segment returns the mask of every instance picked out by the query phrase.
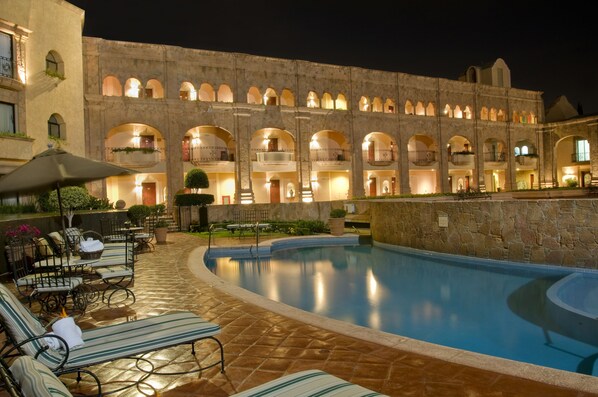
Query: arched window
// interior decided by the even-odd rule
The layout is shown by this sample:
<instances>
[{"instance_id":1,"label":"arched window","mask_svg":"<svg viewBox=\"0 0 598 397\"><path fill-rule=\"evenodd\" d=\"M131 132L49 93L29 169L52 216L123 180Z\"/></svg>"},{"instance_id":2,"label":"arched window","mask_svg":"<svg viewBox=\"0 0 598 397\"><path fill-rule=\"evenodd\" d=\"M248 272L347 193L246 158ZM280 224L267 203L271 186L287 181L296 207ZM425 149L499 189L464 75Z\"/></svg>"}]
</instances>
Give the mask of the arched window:
<instances>
[{"instance_id":1,"label":"arched window","mask_svg":"<svg viewBox=\"0 0 598 397\"><path fill-rule=\"evenodd\" d=\"M422 102L420 101L418 101L416 105L415 112L416 115L424 116L425 114L425 108Z\"/></svg>"},{"instance_id":2,"label":"arched window","mask_svg":"<svg viewBox=\"0 0 598 397\"><path fill-rule=\"evenodd\" d=\"M202 83L204 84L201 84L197 93L197 96L199 101L208 102L214 102L215 100L215 92L213 88L210 84L206 83Z\"/></svg>"},{"instance_id":3,"label":"arched window","mask_svg":"<svg viewBox=\"0 0 598 397\"><path fill-rule=\"evenodd\" d=\"M381 98L375 96L372 102L372 112L383 112L383 104Z\"/></svg>"},{"instance_id":4,"label":"arched window","mask_svg":"<svg viewBox=\"0 0 598 397\"><path fill-rule=\"evenodd\" d=\"M481 108L480 115L480 120L488 120L488 108L484 106Z\"/></svg>"},{"instance_id":5,"label":"arched window","mask_svg":"<svg viewBox=\"0 0 598 397\"><path fill-rule=\"evenodd\" d=\"M159 81L155 79L150 79L147 83L145 87L145 97L148 98L154 98L158 99L164 97L164 91L162 85Z\"/></svg>"},{"instance_id":6,"label":"arched window","mask_svg":"<svg viewBox=\"0 0 598 397\"><path fill-rule=\"evenodd\" d=\"M466 106L464 112L464 118L467 119L472 119L472 115L471 108L468 106Z\"/></svg>"},{"instance_id":7,"label":"arched window","mask_svg":"<svg viewBox=\"0 0 598 397\"><path fill-rule=\"evenodd\" d=\"M519 123L520 121L519 117L519 113L517 111L513 111L512 122L515 123Z\"/></svg>"},{"instance_id":8,"label":"arched window","mask_svg":"<svg viewBox=\"0 0 598 397\"><path fill-rule=\"evenodd\" d=\"M459 105L456 105L454 111L453 116L454 114L454 118L463 118L463 113Z\"/></svg>"},{"instance_id":9,"label":"arched window","mask_svg":"<svg viewBox=\"0 0 598 397\"><path fill-rule=\"evenodd\" d=\"M268 88L265 93L263 99L264 104L268 106L276 106L278 103L278 97L275 90L271 88Z\"/></svg>"},{"instance_id":10,"label":"arched window","mask_svg":"<svg viewBox=\"0 0 598 397\"><path fill-rule=\"evenodd\" d=\"M309 91L307 98L307 107L310 108L319 108L320 106L320 101L317 94L313 91Z\"/></svg>"},{"instance_id":11,"label":"arched window","mask_svg":"<svg viewBox=\"0 0 598 397\"><path fill-rule=\"evenodd\" d=\"M231 88L226 84L221 84L218 90L217 95L217 101L219 102L230 103L234 102L233 95Z\"/></svg>"},{"instance_id":12,"label":"arched window","mask_svg":"<svg viewBox=\"0 0 598 397\"><path fill-rule=\"evenodd\" d=\"M414 108L411 102L412 101L407 100L405 104L405 114L412 115L415 113Z\"/></svg>"},{"instance_id":13,"label":"arched window","mask_svg":"<svg viewBox=\"0 0 598 397\"><path fill-rule=\"evenodd\" d=\"M444 115L450 118L454 117L453 116L453 111L449 104L447 104L446 106L445 104L444 112L443 110Z\"/></svg>"},{"instance_id":14,"label":"arched window","mask_svg":"<svg viewBox=\"0 0 598 397\"><path fill-rule=\"evenodd\" d=\"M322 99L321 104L323 109L334 109L334 102L330 93L325 92L322 97Z\"/></svg>"},{"instance_id":15,"label":"arched window","mask_svg":"<svg viewBox=\"0 0 598 397\"><path fill-rule=\"evenodd\" d=\"M347 102L345 97L343 94L339 94L338 93L337 98L335 101L335 108L338 110L347 110Z\"/></svg>"},{"instance_id":16,"label":"arched window","mask_svg":"<svg viewBox=\"0 0 598 397\"><path fill-rule=\"evenodd\" d=\"M390 99L386 99L384 106L384 113L396 113L396 107L394 101Z\"/></svg>"},{"instance_id":17,"label":"arched window","mask_svg":"<svg viewBox=\"0 0 598 397\"><path fill-rule=\"evenodd\" d=\"M288 89L283 89L280 100L281 105L284 106L294 107L295 105L295 101L293 93Z\"/></svg>"},{"instance_id":18,"label":"arched window","mask_svg":"<svg viewBox=\"0 0 598 397\"><path fill-rule=\"evenodd\" d=\"M129 78L125 84L125 97L139 98L143 95L142 94L143 87L141 83L138 79L134 78Z\"/></svg>"},{"instance_id":19,"label":"arched window","mask_svg":"<svg viewBox=\"0 0 598 397\"><path fill-rule=\"evenodd\" d=\"M490 111L488 119L491 121L497 121L497 112L495 108L491 108Z\"/></svg>"},{"instance_id":20,"label":"arched window","mask_svg":"<svg viewBox=\"0 0 598 397\"><path fill-rule=\"evenodd\" d=\"M257 87L250 87L250 88L247 93L247 103L250 104L262 104L262 97Z\"/></svg>"},{"instance_id":21,"label":"arched window","mask_svg":"<svg viewBox=\"0 0 598 397\"><path fill-rule=\"evenodd\" d=\"M102 95L107 96L122 96L122 88L121 84L117 78L113 76L108 76L104 78L102 85Z\"/></svg>"},{"instance_id":22,"label":"arched window","mask_svg":"<svg viewBox=\"0 0 598 397\"><path fill-rule=\"evenodd\" d=\"M430 102L427 106L426 109L426 115L429 116L435 116L435 107L434 103Z\"/></svg>"},{"instance_id":23,"label":"arched window","mask_svg":"<svg viewBox=\"0 0 598 397\"><path fill-rule=\"evenodd\" d=\"M359 101L359 110L364 112L368 112L371 111L370 100L366 96L362 96Z\"/></svg>"},{"instance_id":24,"label":"arched window","mask_svg":"<svg viewBox=\"0 0 598 397\"><path fill-rule=\"evenodd\" d=\"M54 51L50 51L46 56L46 73L51 76L60 78L64 79L65 72L64 69L64 63L62 59L58 53Z\"/></svg>"},{"instance_id":25,"label":"arched window","mask_svg":"<svg viewBox=\"0 0 598 397\"><path fill-rule=\"evenodd\" d=\"M497 121L501 121L504 122L506 118L506 114L502 109L498 111L497 116Z\"/></svg>"},{"instance_id":26,"label":"arched window","mask_svg":"<svg viewBox=\"0 0 598 397\"><path fill-rule=\"evenodd\" d=\"M47 125L48 123L48 136L60 139L65 139L65 128L63 120L58 114L52 114L48 120Z\"/></svg>"},{"instance_id":27,"label":"arched window","mask_svg":"<svg viewBox=\"0 0 598 397\"><path fill-rule=\"evenodd\" d=\"M193 85L189 82L183 82L179 90L179 97L181 100L188 101L195 101L197 98L197 93Z\"/></svg>"}]
</instances>

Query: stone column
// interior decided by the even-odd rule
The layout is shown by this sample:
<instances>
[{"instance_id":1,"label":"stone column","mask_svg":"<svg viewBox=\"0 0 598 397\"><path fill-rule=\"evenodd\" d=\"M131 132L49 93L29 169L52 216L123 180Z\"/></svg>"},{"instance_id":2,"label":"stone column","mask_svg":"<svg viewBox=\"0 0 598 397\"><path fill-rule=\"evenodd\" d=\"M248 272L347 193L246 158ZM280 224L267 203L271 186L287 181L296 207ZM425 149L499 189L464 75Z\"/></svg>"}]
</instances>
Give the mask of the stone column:
<instances>
[{"instance_id":1,"label":"stone column","mask_svg":"<svg viewBox=\"0 0 598 397\"><path fill-rule=\"evenodd\" d=\"M591 181L591 186L598 186L598 122L588 123L588 138L590 149L590 171L592 176Z\"/></svg>"},{"instance_id":2,"label":"stone column","mask_svg":"<svg viewBox=\"0 0 598 397\"><path fill-rule=\"evenodd\" d=\"M556 159L554 151L555 149L555 143L558 137L556 137L554 128L546 128L541 131L542 137L541 141L542 143L542 147L540 147L539 158L539 162L538 167L544 170L543 178L540 181L540 188L547 188L554 187L557 179L556 168Z\"/></svg>"},{"instance_id":3,"label":"stone column","mask_svg":"<svg viewBox=\"0 0 598 397\"><path fill-rule=\"evenodd\" d=\"M303 202L313 202L313 191L311 183L311 165L309 147L311 131L311 118L308 112L297 112L295 116L296 136L297 169L299 188L299 199Z\"/></svg>"},{"instance_id":4,"label":"stone column","mask_svg":"<svg viewBox=\"0 0 598 397\"><path fill-rule=\"evenodd\" d=\"M235 203L246 204L255 203L255 198L252 187L251 176L251 143L250 139L251 135L251 115L249 110L235 108L233 116L234 120L235 133L237 143L236 150L235 174L236 172Z\"/></svg>"}]
</instances>

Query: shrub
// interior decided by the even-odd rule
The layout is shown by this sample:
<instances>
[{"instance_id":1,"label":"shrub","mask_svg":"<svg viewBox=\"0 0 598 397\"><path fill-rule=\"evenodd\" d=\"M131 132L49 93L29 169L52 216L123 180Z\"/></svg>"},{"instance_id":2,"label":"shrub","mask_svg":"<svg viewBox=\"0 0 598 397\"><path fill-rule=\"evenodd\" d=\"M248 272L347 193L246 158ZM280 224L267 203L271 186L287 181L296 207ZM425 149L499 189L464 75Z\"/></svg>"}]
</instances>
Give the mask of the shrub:
<instances>
[{"instance_id":1,"label":"shrub","mask_svg":"<svg viewBox=\"0 0 598 397\"><path fill-rule=\"evenodd\" d=\"M209 187L209 180L207 174L202 170L198 168L190 170L187 174L185 178L184 185L185 187L191 189L196 193L198 189L207 188Z\"/></svg>"},{"instance_id":2,"label":"shrub","mask_svg":"<svg viewBox=\"0 0 598 397\"><path fill-rule=\"evenodd\" d=\"M137 226L141 226L147 217L151 215L151 209L149 206L141 204L137 204L132 206L128 209L127 214L128 218Z\"/></svg>"},{"instance_id":3,"label":"shrub","mask_svg":"<svg viewBox=\"0 0 598 397\"><path fill-rule=\"evenodd\" d=\"M330 218L343 218L346 216L347 212L344 208L335 208L330 211Z\"/></svg>"},{"instance_id":4,"label":"shrub","mask_svg":"<svg viewBox=\"0 0 598 397\"><path fill-rule=\"evenodd\" d=\"M89 208L90 196L86 188L78 186L68 186L60 189L62 205L63 209L69 210L70 209L74 210L87 209ZM48 196L48 206L51 211L59 211L59 206L57 193L54 189Z\"/></svg>"},{"instance_id":5,"label":"shrub","mask_svg":"<svg viewBox=\"0 0 598 397\"><path fill-rule=\"evenodd\" d=\"M93 210L102 210L113 209L113 204L106 198L98 198L94 196L90 196L89 201L89 208Z\"/></svg>"},{"instance_id":6,"label":"shrub","mask_svg":"<svg viewBox=\"0 0 598 397\"><path fill-rule=\"evenodd\" d=\"M211 204L214 202L214 195L206 194L191 193L189 194L179 194L175 196L174 204L178 206L201 206Z\"/></svg>"}]
</instances>

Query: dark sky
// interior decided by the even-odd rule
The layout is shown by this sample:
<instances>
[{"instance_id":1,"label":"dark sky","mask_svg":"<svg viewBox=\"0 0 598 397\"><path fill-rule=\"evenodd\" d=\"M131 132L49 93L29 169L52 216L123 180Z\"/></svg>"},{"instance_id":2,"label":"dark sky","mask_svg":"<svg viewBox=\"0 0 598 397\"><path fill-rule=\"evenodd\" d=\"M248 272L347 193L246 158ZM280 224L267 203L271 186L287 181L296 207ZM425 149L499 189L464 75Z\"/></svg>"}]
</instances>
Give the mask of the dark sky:
<instances>
[{"instance_id":1,"label":"dark sky","mask_svg":"<svg viewBox=\"0 0 598 397\"><path fill-rule=\"evenodd\" d=\"M426 0L364 1L353 7L347 1L325 0L277 1L179 0L68 0L86 11L84 35L114 40L176 45L183 47L250 54L351 66L428 76L455 79L471 65L484 65L502 57L511 70L512 87L544 92L545 107L563 94L575 108L581 103L584 114L598 114L598 23L594 11L589 9L593 2L550 3L545 1L444 1Z\"/></svg>"}]
</instances>

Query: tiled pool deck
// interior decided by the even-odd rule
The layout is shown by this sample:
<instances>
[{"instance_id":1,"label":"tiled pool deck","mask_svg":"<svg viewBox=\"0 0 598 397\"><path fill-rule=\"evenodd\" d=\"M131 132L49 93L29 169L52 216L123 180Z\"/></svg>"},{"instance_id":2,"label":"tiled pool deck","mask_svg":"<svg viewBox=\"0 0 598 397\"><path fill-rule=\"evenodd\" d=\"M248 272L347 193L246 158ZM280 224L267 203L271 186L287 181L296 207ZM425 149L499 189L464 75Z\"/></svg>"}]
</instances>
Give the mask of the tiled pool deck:
<instances>
[{"instance_id":1,"label":"tiled pool deck","mask_svg":"<svg viewBox=\"0 0 598 397\"><path fill-rule=\"evenodd\" d=\"M135 293L138 301L129 307L109 308L95 303L78 322L82 328L142 318L175 310L190 310L222 327L219 339L224 345L226 372L222 373L216 367L199 374L177 376L150 376L140 390L133 387L117 395L126 397L151 396L170 397L227 396L290 373L309 368L322 369L344 379L391 396L424 396L561 397L581 397L598 396L598 378L590 377L503 361L498 364L500 371L496 372L484 357L471 354L449 354L447 350L411 340L389 346L389 340L376 341L378 336L360 332L351 337L354 328L318 322L310 314L304 317L295 310L290 310L287 317L284 307L277 305L263 307L250 294L239 294L239 290L213 279L200 271L201 258L208 241L183 233L169 233L167 245L157 245L154 252L141 254L136 264ZM109 388L117 385L116 380L134 379L140 375L132 359L97 365L93 370ZM182 346L148 355L157 366L175 361L168 369L192 368L189 346ZM213 358L217 350L213 343L199 343L196 356L201 360ZM71 380L67 380L71 390L91 394L86 380L77 385ZM217 240L217 245L232 245L251 242L233 238ZM523 378L509 373L522 374Z\"/></svg>"}]
</instances>

